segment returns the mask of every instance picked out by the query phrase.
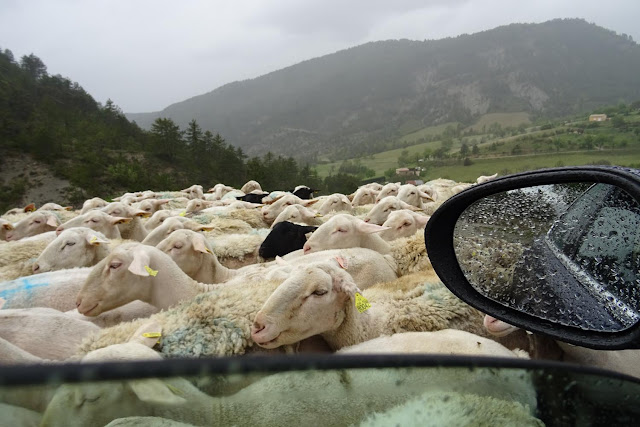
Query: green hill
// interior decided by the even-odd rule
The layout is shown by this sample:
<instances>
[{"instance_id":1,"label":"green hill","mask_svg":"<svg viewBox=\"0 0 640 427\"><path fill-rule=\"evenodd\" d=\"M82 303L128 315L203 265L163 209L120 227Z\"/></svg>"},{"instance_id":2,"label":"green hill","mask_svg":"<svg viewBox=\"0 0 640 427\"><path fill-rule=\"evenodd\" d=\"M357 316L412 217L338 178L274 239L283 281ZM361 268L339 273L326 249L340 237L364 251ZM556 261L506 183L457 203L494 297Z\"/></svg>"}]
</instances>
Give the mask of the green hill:
<instances>
[{"instance_id":1,"label":"green hill","mask_svg":"<svg viewBox=\"0 0 640 427\"><path fill-rule=\"evenodd\" d=\"M169 117L182 127L195 118L203 128L224 134L229 142L252 155L269 151L312 161L358 157L395 148L393 142L428 127L455 122L469 127L482 115L497 113L518 113L532 120L542 117L554 118L593 110L599 106L640 100L640 47L627 37L578 19L566 19L537 24L514 24L475 34L428 41L394 40L373 42L314 59L250 80L231 83L204 94L170 106L159 112L126 115L147 129L156 117Z\"/></svg>"}]
</instances>

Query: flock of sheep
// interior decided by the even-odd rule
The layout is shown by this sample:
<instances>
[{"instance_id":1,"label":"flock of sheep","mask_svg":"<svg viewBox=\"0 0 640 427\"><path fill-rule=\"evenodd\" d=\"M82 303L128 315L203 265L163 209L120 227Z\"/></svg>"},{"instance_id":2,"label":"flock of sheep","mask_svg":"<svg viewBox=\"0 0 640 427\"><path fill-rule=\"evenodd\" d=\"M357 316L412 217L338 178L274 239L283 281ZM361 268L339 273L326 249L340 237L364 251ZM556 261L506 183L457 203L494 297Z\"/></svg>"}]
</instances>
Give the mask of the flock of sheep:
<instances>
[{"instance_id":1,"label":"flock of sheep","mask_svg":"<svg viewBox=\"0 0 640 427\"><path fill-rule=\"evenodd\" d=\"M239 190L219 183L205 194L200 184L178 192L128 192L110 203L97 197L86 201L79 212L52 203L8 211L0 221L0 288L0 363L46 363L226 356L259 353L335 352L340 353L432 353L511 357L563 357L568 350L540 351L542 346L525 333L480 313L451 294L435 275L426 253L423 232L430 215L445 199L473 185L440 179L416 187L410 184L365 185L351 195L336 194L314 198L312 190L302 185L290 192L263 192L258 182L250 181ZM325 378L314 386L330 389L333 401L323 402L322 409L303 406L283 413L259 397L275 390L297 391L301 386L299 373L274 374L241 388L225 385L206 390L185 379L171 379L176 384L139 387L134 383L70 385L25 396L0 389L0 410L24 422L45 425L143 425L276 424L300 422L311 413L339 420L337 424L387 424L403 416L403 408L423 407L425 418L442 412L444 406L426 404L437 394L455 414L472 407L484 407L488 417L513 417L521 425L542 425L535 417L535 394L528 379L490 378L505 387L477 394L468 390L475 379L467 370L461 379L442 371L440 382L458 385L447 392L420 389L420 378L401 379L415 385L405 394L375 399L376 381L398 381L403 374L350 372L359 398L350 397L350 408L339 407L346 400L344 378ZM637 375L622 362L618 366L605 360L606 367ZM104 405L107 399L88 398L106 393L117 414ZM132 395L138 405L126 410ZM72 399L90 402L79 406L70 403ZM246 410L247 401L257 409ZM480 183L494 177L478 177Z\"/></svg>"}]
</instances>

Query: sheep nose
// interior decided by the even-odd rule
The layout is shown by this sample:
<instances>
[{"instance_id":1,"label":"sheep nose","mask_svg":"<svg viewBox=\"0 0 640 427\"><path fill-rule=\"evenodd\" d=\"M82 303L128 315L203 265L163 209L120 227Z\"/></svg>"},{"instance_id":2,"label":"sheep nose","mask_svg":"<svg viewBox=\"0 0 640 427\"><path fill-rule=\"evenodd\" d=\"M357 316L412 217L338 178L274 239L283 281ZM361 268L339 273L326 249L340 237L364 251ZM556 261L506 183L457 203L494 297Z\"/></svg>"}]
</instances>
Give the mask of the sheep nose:
<instances>
[{"instance_id":1,"label":"sheep nose","mask_svg":"<svg viewBox=\"0 0 640 427\"><path fill-rule=\"evenodd\" d=\"M58 226L60 227L57 227L56 231L56 235L60 235L61 232L65 230L64 229L62 226Z\"/></svg>"},{"instance_id":2,"label":"sheep nose","mask_svg":"<svg viewBox=\"0 0 640 427\"><path fill-rule=\"evenodd\" d=\"M32 267L32 269L33 273L37 273L40 268L41 267L37 264L39 263L34 263Z\"/></svg>"},{"instance_id":3,"label":"sheep nose","mask_svg":"<svg viewBox=\"0 0 640 427\"><path fill-rule=\"evenodd\" d=\"M82 301L81 297L80 299L79 297L76 302L76 306L77 308L81 305Z\"/></svg>"},{"instance_id":4,"label":"sheep nose","mask_svg":"<svg viewBox=\"0 0 640 427\"><path fill-rule=\"evenodd\" d=\"M311 251L311 246L307 243L306 242L303 246L303 253L305 254Z\"/></svg>"},{"instance_id":5,"label":"sheep nose","mask_svg":"<svg viewBox=\"0 0 640 427\"><path fill-rule=\"evenodd\" d=\"M257 313L252 326L251 329L251 333L252 335L260 332L265 329L266 325L266 322L262 313L263 312L258 312L260 313Z\"/></svg>"},{"instance_id":6,"label":"sheep nose","mask_svg":"<svg viewBox=\"0 0 640 427\"><path fill-rule=\"evenodd\" d=\"M369 223L371 219L369 218L365 218L364 221L365 222Z\"/></svg>"}]
</instances>

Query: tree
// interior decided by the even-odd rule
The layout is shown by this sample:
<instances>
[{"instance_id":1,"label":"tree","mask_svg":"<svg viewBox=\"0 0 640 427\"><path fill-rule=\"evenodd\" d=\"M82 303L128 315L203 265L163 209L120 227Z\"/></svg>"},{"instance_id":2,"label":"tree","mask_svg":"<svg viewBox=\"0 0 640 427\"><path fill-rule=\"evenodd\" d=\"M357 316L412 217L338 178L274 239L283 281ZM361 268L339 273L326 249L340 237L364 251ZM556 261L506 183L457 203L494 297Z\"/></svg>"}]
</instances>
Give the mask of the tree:
<instances>
[{"instance_id":1,"label":"tree","mask_svg":"<svg viewBox=\"0 0 640 427\"><path fill-rule=\"evenodd\" d=\"M41 59L33 54L29 54L31 55L26 55L21 58L20 67L34 80L39 80L47 75L47 68Z\"/></svg>"},{"instance_id":2,"label":"tree","mask_svg":"<svg viewBox=\"0 0 640 427\"><path fill-rule=\"evenodd\" d=\"M479 149L478 145L474 143L472 146L472 155L477 156L479 155Z\"/></svg>"},{"instance_id":3,"label":"tree","mask_svg":"<svg viewBox=\"0 0 640 427\"><path fill-rule=\"evenodd\" d=\"M153 150L158 157L164 160L170 161L174 161L177 159L177 155L183 147L182 136L179 126L174 123L170 118L158 118L153 122L151 129L151 136L154 142Z\"/></svg>"},{"instance_id":4,"label":"tree","mask_svg":"<svg viewBox=\"0 0 640 427\"><path fill-rule=\"evenodd\" d=\"M466 143L462 143L460 150L460 156L463 157L467 157L467 156L469 153L469 148L467 144Z\"/></svg>"}]
</instances>

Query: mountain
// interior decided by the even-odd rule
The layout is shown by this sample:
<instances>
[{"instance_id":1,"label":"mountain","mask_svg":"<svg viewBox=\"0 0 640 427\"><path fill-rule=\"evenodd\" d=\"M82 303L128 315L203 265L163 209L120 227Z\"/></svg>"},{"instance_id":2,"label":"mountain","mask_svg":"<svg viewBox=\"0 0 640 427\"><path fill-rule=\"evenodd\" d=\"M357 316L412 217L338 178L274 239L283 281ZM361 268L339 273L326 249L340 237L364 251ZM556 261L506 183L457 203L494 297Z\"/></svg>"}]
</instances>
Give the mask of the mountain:
<instances>
[{"instance_id":1,"label":"mountain","mask_svg":"<svg viewBox=\"0 0 640 427\"><path fill-rule=\"evenodd\" d=\"M369 43L303 62L254 79L227 84L208 93L171 105L160 112L125 115L147 129L157 117L169 117L183 128L194 118L202 128L223 134L228 142L252 155L260 155L269 151L311 161L322 155L332 154L349 157L375 152L388 140L401 136L401 129L408 124L420 127L453 121L469 124L477 117L490 112L528 112L535 116L557 117L592 110L602 105L640 100L640 47L630 38L579 19L563 19L537 24L514 24L474 34L429 41L394 40Z\"/></svg>"}]
</instances>

